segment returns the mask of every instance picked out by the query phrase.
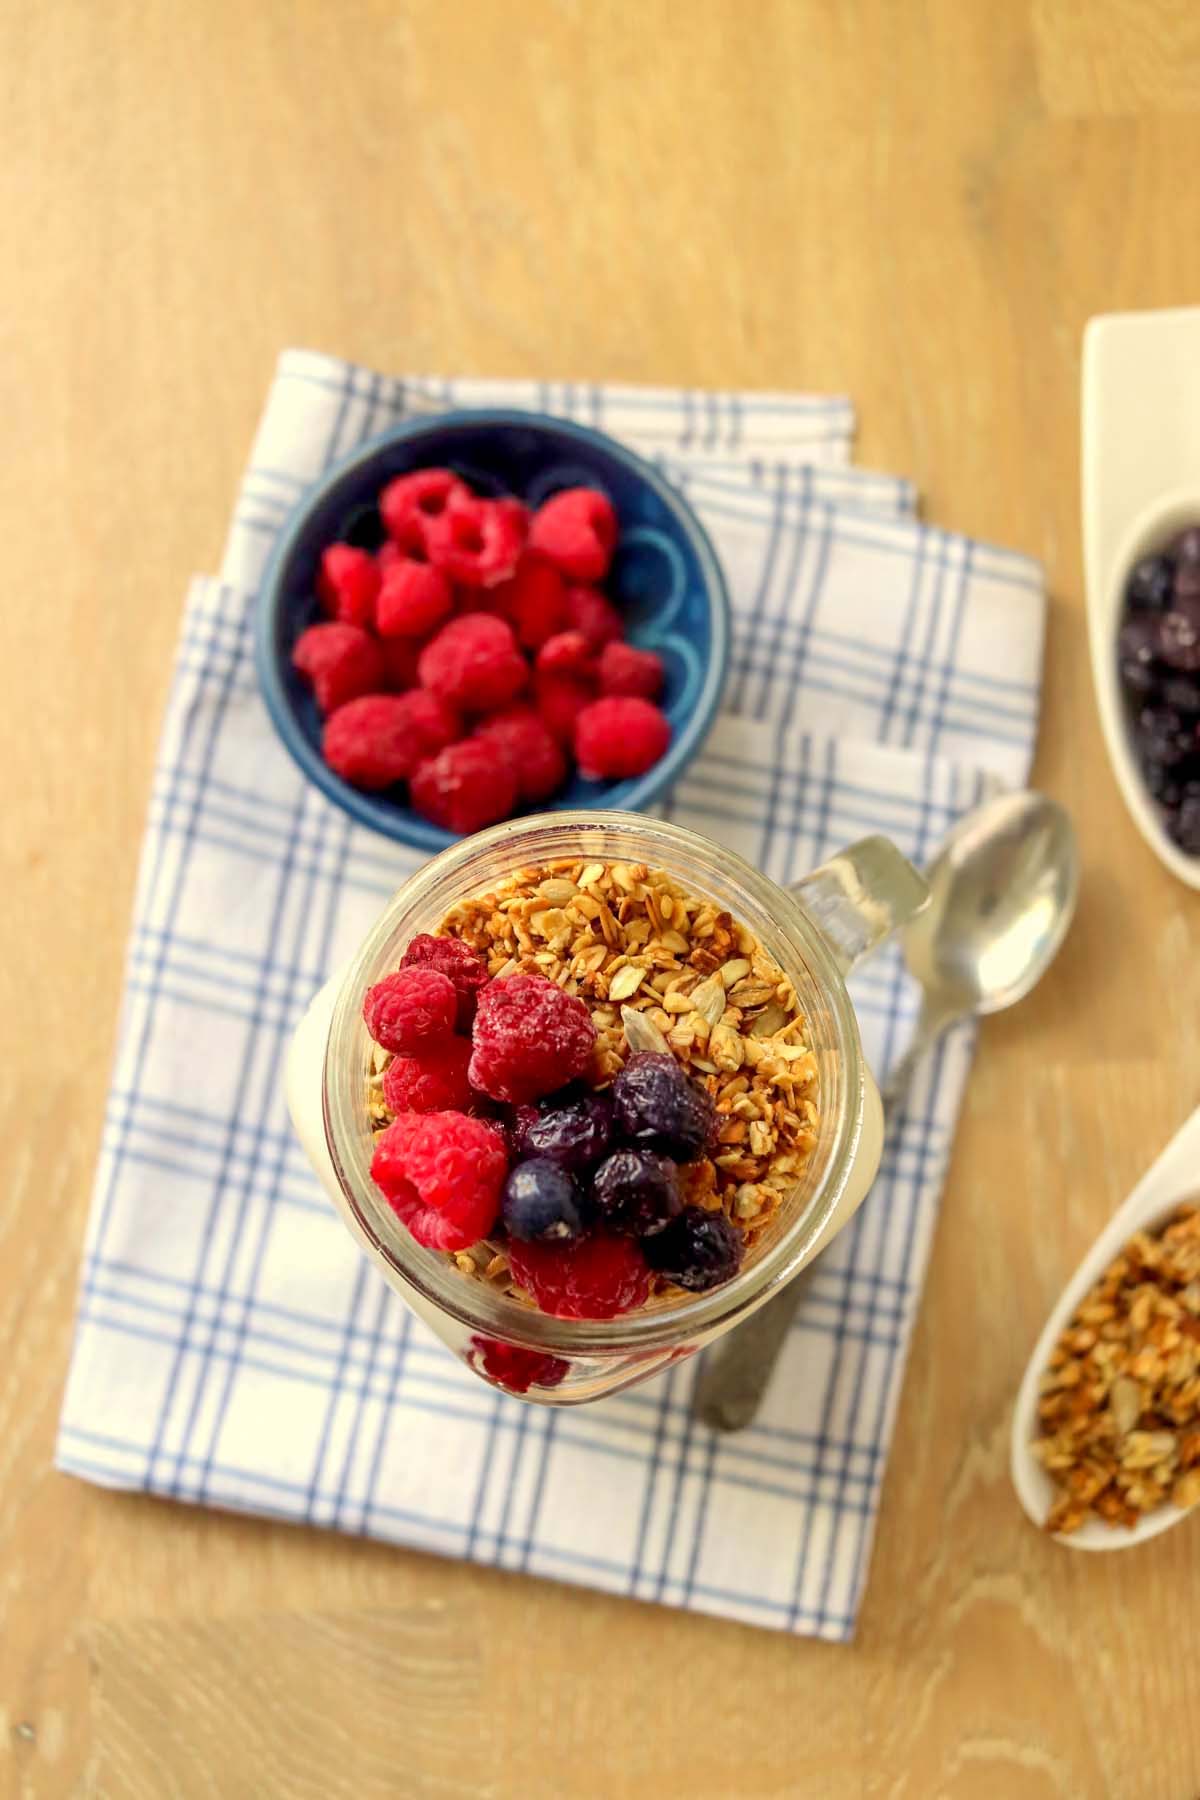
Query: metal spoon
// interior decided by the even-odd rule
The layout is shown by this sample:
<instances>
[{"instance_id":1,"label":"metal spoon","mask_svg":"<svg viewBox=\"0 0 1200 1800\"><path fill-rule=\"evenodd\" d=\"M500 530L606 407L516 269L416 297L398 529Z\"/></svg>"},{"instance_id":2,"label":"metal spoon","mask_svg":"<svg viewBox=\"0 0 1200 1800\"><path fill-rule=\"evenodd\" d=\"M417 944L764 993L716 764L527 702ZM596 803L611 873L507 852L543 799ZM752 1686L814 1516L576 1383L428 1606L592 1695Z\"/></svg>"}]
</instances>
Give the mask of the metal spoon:
<instances>
[{"instance_id":1,"label":"metal spoon","mask_svg":"<svg viewBox=\"0 0 1200 1800\"><path fill-rule=\"evenodd\" d=\"M927 871L930 902L906 927L901 941L909 970L923 988L922 1005L912 1043L890 1073L881 1092L889 1125L895 1117L913 1072L941 1033L968 1017L998 1012L1023 998L1042 976L1062 943L1074 911L1078 884L1077 844L1070 818L1055 801L1031 791L998 795L960 821ZM803 1270L784 1290L716 1345L702 1367L693 1406L700 1420L722 1430L738 1429L752 1422L808 1283Z\"/></svg>"}]
</instances>

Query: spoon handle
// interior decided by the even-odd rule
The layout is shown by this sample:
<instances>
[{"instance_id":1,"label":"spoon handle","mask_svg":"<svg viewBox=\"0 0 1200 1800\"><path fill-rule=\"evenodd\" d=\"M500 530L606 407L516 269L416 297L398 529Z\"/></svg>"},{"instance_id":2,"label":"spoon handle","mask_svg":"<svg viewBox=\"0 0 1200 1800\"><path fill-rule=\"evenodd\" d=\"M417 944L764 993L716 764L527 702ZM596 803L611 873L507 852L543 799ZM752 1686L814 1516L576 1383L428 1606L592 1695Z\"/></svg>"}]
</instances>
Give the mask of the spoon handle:
<instances>
[{"instance_id":1,"label":"spoon handle","mask_svg":"<svg viewBox=\"0 0 1200 1800\"><path fill-rule=\"evenodd\" d=\"M702 1363L693 1403L694 1414L704 1423L716 1429L729 1431L743 1428L755 1419L794 1319L810 1287L815 1261L793 1278L785 1288L715 1346ZM885 1132L894 1123L915 1068L940 1035L964 1015L935 1007L925 999L911 1043L889 1073L881 1093L885 1114Z\"/></svg>"}]
</instances>

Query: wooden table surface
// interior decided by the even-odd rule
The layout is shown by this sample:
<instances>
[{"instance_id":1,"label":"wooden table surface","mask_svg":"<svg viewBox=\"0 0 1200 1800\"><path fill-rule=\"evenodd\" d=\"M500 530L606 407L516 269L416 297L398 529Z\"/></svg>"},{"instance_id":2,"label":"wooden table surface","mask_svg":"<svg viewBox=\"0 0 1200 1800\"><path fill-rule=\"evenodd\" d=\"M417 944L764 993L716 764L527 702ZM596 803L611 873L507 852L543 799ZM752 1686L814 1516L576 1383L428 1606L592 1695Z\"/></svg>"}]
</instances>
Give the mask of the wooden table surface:
<instances>
[{"instance_id":1,"label":"wooden table surface","mask_svg":"<svg viewBox=\"0 0 1200 1800\"><path fill-rule=\"evenodd\" d=\"M0 216L4 223L0 429L4 471L0 960L0 1795L521 1797L622 1796L1192 1800L1200 1789L1200 1523L1126 1556L1090 1560L1042 1540L1019 1514L1006 1475L1007 1420L1019 1372L1053 1294L1098 1226L1199 1097L1200 901L1169 878L1133 831L1106 765L1089 685L1081 597L1077 448L1081 328L1092 312L1200 300L1200 17L1193 0L612 0L329 0L43 0L0 3ZM931 517L1042 557L1053 592L1037 780L1074 810L1086 863L1078 925L1038 996L983 1031L911 1356L858 1643L838 1649L340 1538L94 1491L50 1469L149 776L186 578L213 566L275 354L288 343L325 348L382 368L845 390L860 406L860 460L914 476Z\"/></svg>"}]
</instances>

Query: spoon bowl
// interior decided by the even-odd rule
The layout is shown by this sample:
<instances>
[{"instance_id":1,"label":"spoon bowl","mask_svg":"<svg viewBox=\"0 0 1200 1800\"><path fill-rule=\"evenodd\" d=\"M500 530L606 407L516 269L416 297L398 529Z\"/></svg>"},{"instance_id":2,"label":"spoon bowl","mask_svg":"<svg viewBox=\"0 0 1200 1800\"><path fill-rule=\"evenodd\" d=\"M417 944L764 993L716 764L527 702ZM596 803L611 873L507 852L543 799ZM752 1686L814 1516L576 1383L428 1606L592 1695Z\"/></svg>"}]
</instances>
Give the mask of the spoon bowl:
<instances>
[{"instance_id":1,"label":"spoon bowl","mask_svg":"<svg viewBox=\"0 0 1200 1800\"><path fill-rule=\"evenodd\" d=\"M1014 1411L1010 1452L1011 1477L1019 1499L1030 1520L1040 1529L1059 1491L1034 1455L1040 1379L1055 1343L1089 1290L1127 1242L1138 1230L1153 1230L1166 1223L1178 1203L1194 1197L1200 1187L1200 1107L1191 1116L1104 1228L1062 1291L1037 1342L1024 1375ZM1133 1528L1112 1527L1097 1519L1089 1519L1075 1532L1057 1535L1057 1541L1077 1550L1100 1552L1124 1549L1150 1540L1188 1516L1185 1511L1168 1504L1143 1517Z\"/></svg>"},{"instance_id":2,"label":"spoon bowl","mask_svg":"<svg viewBox=\"0 0 1200 1800\"><path fill-rule=\"evenodd\" d=\"M904 953L911 973L921 984L928 1003L937 996L964 1013L987 1014L1002 1010L1025 996L1040 978L1061 945L1074 911L1078 885L1078 861L1074 830L1064 808L1046 796L1033 792L1001 793L969 814L955 829L926 873L931 901L904 931Z\"/></svg>"}]
</instances>

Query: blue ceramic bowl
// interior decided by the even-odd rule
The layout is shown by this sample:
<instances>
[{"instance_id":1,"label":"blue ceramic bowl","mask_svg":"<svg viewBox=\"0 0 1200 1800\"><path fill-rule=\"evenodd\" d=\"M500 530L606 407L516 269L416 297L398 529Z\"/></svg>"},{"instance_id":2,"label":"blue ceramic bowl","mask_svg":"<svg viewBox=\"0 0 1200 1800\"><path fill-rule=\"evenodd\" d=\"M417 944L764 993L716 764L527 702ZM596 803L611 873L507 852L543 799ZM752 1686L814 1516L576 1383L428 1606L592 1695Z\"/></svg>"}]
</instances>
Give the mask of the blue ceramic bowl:
<instances>
[{"instance_id":1,"label":"blue ceramic bowl","mask_svg":"<svg viewBox=\"0 0 1200 1800\"><path fill-rule=\"evenodd\" d=\"M575 775L565 789L539 811L605 807L634 811L644 808L676 780L703 740L716 711L728 663L730 626L727 590L713 547L689 506L655 469L600 432L538 413L492 410L451 413L407 421L361 447L308 491L286 523L265 571L256 618L256 659L262 691L279 736L304 772L353 819L399 841L434 853L455 838L417 815L402 797L362 792L342 781L321 758L321 720L311 694L291 666L291 651L299 634L319 616L314 590L320 556L325 546L341 538L374 550L384 538L375 507L379 492L392 477L422 466L450 466L481 493L514 493L533 508L561 487L589 484L605 491L618 513L621 539L606 587L625 617L629 641L660 652L667 672L663 706L672 726L672 740L664 757L643 776L617 782L594 782Z\"/></svg>"}]
</instances>

